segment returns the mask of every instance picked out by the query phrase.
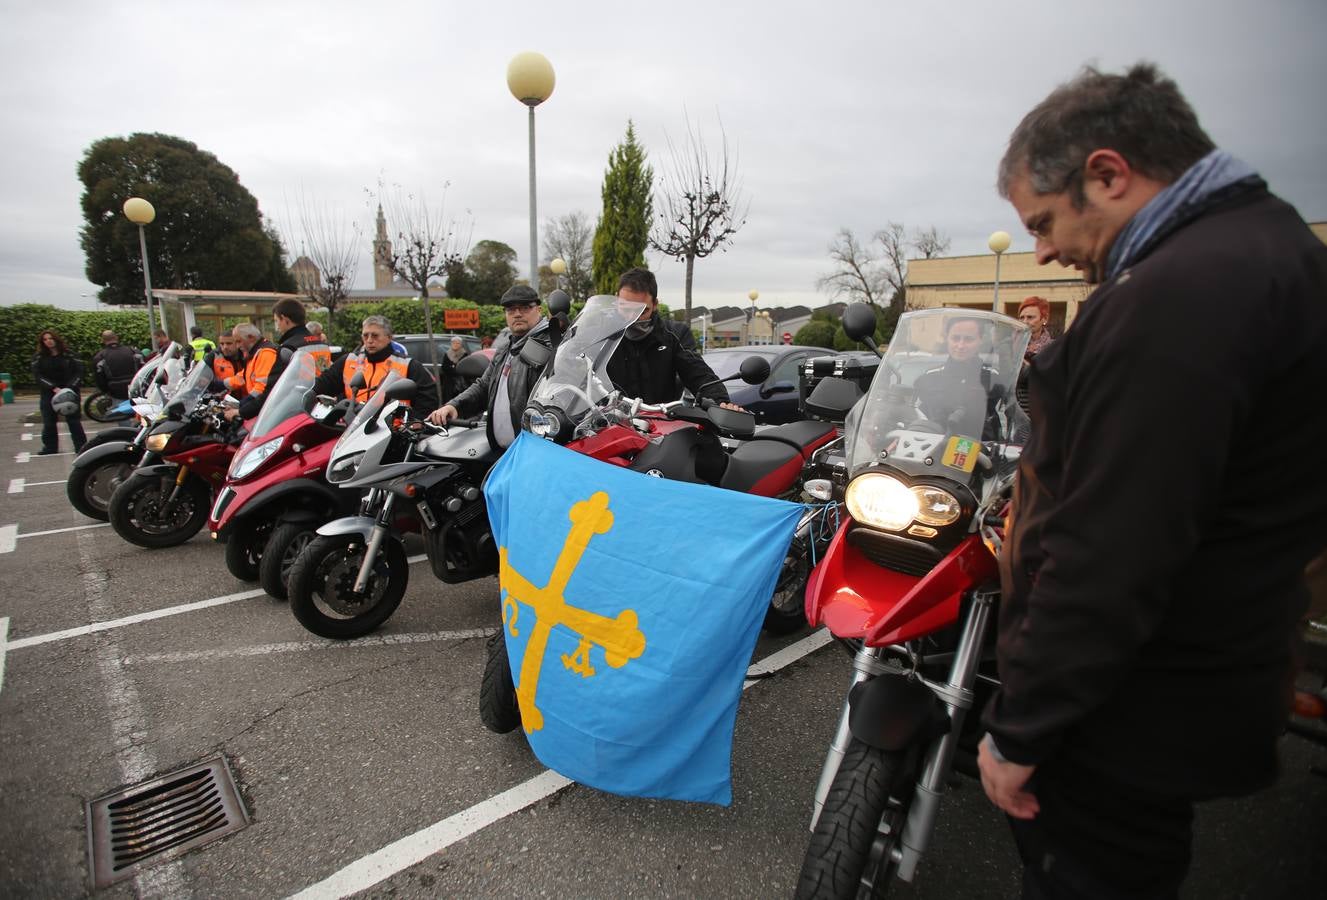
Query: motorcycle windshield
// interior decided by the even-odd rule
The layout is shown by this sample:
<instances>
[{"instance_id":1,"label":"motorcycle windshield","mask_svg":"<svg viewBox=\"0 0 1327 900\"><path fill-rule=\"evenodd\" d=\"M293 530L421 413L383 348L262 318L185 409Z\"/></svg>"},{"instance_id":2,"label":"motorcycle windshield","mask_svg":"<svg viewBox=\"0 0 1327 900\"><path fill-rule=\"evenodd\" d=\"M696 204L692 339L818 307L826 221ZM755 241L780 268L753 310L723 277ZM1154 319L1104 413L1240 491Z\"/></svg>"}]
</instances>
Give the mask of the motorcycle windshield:
<instances>
[{"instance_id":1,"label":"motorcycle windshield","mask_svg":"<svg viewBox=\"0 0 1327 900\"><path fill-rule=\"evenodd\" d=\"M165 365L166 370L155 387L167 395L175 389L180 367L178 361L181 351L180 344L172 342L162 354L155 357L140 368L131 381L128 391L130 399L149 399L149 390L155 392L152 383L159 370Z\"/></svg>"},{"instance_id":2,"label":"motorcycle windshield","mask_svg":"<svg viewBox=\"0 0 1327 900\"><path fill-rule=\"evenodd\" d=\"M372 431L377 419L388 401L386 397L386 388L398 381L405 380L397 371L391 371L380 383L370 398L363 405L333 447L332 456L336 457L346 445L354 440L362 432Z\"/></svg>"},{"instance_id":3,"label":"motorcycle windshield","mask_svg":"<svg viewBox=\"0 0 1327 900\"><path fill-rule=\"evenodd\" d=\"M270 389L257 418L249 434L251 441L264 436L293 416L303 412L303 401L307 392L312 389L317 378L330 364L325 353L316 354L311 349L300 349L291 357L275 385Z\"/></svg>"},{"instance_id":4,"label":"motorcycle windshield","mask_svg":"<svg viewBox=\"0 0 1327 900\"><path fill-rule=\"evenodd\" d=\"M531 401L545 407L555 407L563 411L572 423L578 422L588 411L601 403L614 389L606 370L608 362L624 336L627 328L645 315L647 308L645 304L606 295L598 295L590 298L559 344L552 365L537 382L530 395Z\"/></svg>"},{"instance_id":5,"label":"motorcycle windshield","mask_svg":"<svg viewBox=\"0 0 1327 900\"><path fill-rule=\"evenodd\" d=\"M210 366L199 362L193 366L179 383L178 387L171 396L171 403L179 402L186 412L193 410L206 392L214 377L214 373Z\"/></svg>"},{"instance_id":6,"label":"motorcycle windshield","mask_svg":"<svg viewBox=\"0 0 1327 900\"><path fill-rule=\"evenodd\" d=\"M938 476L974 486L986 476L1012 462L1028 433L1027 420L1017 403L1014 388L1029 339L1029 329L1020 322L992 312L944 308L911 311L902 315L866 398L853 407L844 425L850 477L868 467L887 465L913 476Z\"/></svg>"}]
</instances>

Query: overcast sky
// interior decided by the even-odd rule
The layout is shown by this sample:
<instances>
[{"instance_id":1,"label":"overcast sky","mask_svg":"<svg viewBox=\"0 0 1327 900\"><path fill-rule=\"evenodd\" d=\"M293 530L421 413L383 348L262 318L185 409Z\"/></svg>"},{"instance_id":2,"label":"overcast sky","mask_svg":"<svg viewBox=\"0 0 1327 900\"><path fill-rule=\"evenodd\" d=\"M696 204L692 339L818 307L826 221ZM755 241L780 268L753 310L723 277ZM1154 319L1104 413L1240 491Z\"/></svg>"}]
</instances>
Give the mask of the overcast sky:
<instances>
[{"instance_id":1,"label":"overcast sky","mask_svg":"<svg viewBox=\"0 0 1327 900\"><path fill-rule=\"evenodd\" d=\"M364 193L381 179L440 202L446 182L448 213L474 222L473 238L504 241L520 253L519 270L528 272L527 115L505 86L506 64L517 51L536 50L550 58L558 78L554 94L537 111L539 220L580 209L595 221L608 154L632 118L658 174L667 162L666 140L683 137L685 116L713 137L721 115L750 203L750 217L726 253L697 263L694 297L699 305L745 304L748 290L759 290L761 306L826 303L814 282L830 268L826 249L840 226L864 236L894 220L911 229L933 225L951 237L954 254L984 252L990 231L1009 230L1015 251L1032 249L1011 210L993 191L994 171L1009 133L1022 114L1087 61L1115 71L1139 59L1152 59L1179 82L1215 142L1250 162L1307 220L1327 220L1326 3L1321 0L1158 0L901 3L896 0L837 2L470 2L190 2L0 2L0 114L4 124L0 146L0 304L32 301L93 309L96 288L84 279L77 165L90 143L107 136L162 131L194 142L233 169L298 253L294 211L300 192L359 221L366 235L357 285L370 287L372 215ZM652 253L662 301L681 305L684 266Z\"/></svg>"}]
</instances>

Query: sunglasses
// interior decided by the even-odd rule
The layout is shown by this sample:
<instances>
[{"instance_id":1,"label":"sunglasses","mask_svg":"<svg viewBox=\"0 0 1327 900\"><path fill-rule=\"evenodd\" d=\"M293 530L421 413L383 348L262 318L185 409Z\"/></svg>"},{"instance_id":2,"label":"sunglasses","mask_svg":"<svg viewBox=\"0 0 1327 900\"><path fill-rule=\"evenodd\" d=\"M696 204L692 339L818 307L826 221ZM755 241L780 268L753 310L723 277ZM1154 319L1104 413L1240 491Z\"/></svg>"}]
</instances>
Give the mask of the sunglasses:
<instances>
[{"instance_id":1,"label":"sunglasses","mask_svg":"<svg viewBox=\"0 0 1327 900\"><path fill-rule=\"evenodd\" d=\"M533 302L507 305L504 309L508 312L515 311L528 311L536 308L541 304L537 301Z\"/></svg>"}]
</instances>

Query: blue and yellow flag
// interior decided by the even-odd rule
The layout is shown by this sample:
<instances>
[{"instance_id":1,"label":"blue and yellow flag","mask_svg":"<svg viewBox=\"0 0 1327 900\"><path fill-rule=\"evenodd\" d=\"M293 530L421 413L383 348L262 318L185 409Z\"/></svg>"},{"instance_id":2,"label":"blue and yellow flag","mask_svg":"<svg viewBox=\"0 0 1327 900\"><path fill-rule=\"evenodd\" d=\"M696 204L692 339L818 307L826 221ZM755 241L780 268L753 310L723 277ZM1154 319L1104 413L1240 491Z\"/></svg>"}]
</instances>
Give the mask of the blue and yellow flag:
<instances>
[{"instance_id":1,"label":"blue and yellow flag","mask_svg":"<svg viewBox=\"0 0 1327 900\"><path fill-rule=\"evenodd\" d=\"M754 645L802 506L700 485L657 479L600 462L522 433L491 472L485 486L489 516L499 547L503 622L524 728L534 752L547 767L586 785L619 794L731 804L731 745L741 687Z\"/></svg>"}]
</instances>

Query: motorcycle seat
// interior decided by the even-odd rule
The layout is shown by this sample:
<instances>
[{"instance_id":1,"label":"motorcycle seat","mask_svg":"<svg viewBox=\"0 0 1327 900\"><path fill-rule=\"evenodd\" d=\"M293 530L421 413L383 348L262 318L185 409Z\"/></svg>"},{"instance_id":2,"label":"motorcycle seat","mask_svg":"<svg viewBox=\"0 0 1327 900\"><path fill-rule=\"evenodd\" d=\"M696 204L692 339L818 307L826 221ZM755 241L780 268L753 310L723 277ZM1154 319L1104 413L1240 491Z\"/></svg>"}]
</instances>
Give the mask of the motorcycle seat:
<instances>
[{"instance_id":1,"label":"motorcycle seat","mask_svg":"<svg viewBox=\"0 0 1327 900\"><path fill-rule=\"evenodd\" d=\"M731 453L719 487L760 496L776 496L784 492L795 483L805 463L801 449L784 439L767 440L749 440L742 444Z\"/></svg>"},{"instance_id":2,"label":"motorcycle seat","mask_svg":"<svg viewBox=\"0 0 1327 900\"><path fill-rule=\"evenodd\" d=\"M796 449L804 459L808 459L814 451L835 438L837 431L834 425L826 422L805 420L785 424L762 430L755 434L751 441L778 441Z\"/></svg>"}]
</instances>

